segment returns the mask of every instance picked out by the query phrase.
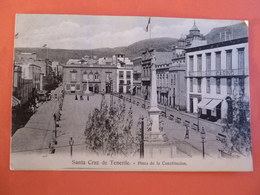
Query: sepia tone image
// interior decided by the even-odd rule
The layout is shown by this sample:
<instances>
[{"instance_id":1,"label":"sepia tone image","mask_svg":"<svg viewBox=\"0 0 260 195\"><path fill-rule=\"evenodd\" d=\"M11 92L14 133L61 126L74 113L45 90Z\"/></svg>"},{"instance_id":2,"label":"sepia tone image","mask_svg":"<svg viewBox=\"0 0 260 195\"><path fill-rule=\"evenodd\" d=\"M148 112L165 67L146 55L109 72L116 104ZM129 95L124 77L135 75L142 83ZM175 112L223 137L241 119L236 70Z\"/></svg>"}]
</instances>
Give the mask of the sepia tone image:
<instances>
[{"instance_id":1,"label":"sepia tone image","mask_svg":"<svg viewBox=\"0 0 260 195\"><path fill-rule=\"evenodd\" d=\"M252 171L249 78L248 43L248 21L168 18L150 17L62 15L19 14L16 17L13 75L11 150L11 170L82 170L157 171Z\"/></svg>"}]
</instances>

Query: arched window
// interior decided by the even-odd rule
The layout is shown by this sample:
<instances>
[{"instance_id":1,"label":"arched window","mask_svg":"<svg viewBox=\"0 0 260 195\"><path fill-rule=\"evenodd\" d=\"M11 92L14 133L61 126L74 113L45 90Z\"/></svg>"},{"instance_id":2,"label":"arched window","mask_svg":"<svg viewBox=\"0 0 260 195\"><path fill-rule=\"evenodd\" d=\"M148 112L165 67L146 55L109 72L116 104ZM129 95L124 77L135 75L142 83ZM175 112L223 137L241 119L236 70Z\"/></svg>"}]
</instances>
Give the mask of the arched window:
<instances>
[{"instance_id":1,"label":"arched window","mask_svg":"<svg viewBox=\"0 0 260 195\"><path fill-rule=\"evenodd\" d=\"M97 71L95 74L95 80L98 80L99 78L99 73Z\"/></svg>"},{"instance_id":2,"label":"arched window","mask_svg":"<svg viewBox=\"0 0 260 195\"><path fill-rule=\"evenodd\" d=\"M87 81L88 79L88 77L87 72L84 72L83 75L83 81Z\"/></svg>"},{"instance_id":3,"label":"arched window","mask_svg":"<svg viewBox=\"0 0 260 195\"><path fill-rule=\"evenodd\" d=\"M92 72L90 72L89 75L89 80L92 81L93 81L94 77Z\"/></svg>"}]
</instances>

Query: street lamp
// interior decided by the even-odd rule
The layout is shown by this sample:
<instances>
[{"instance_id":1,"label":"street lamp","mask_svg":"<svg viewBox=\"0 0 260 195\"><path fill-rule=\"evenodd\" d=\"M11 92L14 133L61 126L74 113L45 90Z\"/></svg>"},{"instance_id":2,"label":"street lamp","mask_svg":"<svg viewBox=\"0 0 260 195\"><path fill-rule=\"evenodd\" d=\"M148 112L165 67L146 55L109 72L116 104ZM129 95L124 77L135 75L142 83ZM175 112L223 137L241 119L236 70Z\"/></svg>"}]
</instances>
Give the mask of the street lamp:
<instances>
[{"instance_id":1,"label":"street lamp","mask_svg":"<svg viewBox=\"0 0 260 195\"><path fill-rule=\"evenodd\" d=\"M71 136L69 141L70 149L70 154L72 158L73 150L74 141L72 137Z\"/></svg>"},{"instance_id":2,"label":"street lamp","mask_svg":"<svg viewBox=\"0 0 260 195\"><path fill-rule=\"evenodd\" d=\"M166 112L167 110L167 103L165 101L165 119L167 116Z\"/></svg>"},{"instance_id":3,"label":"street lamp","mask_svg":"<svg viewBox=\"0 0 260 195\"><path fill-rule=\"evenodd\" d=\"M202 143L202 150L203 158L205 158L205 150L204 146L205 142L206 133L204 129L204 127L202 127L201 135Z\"/></svg>"},{"instance_id":4,"label":"street lamp","mask_svg":"<svg viewBox=\"0 0 260 195\"><path fill-rule=\"evenodd\" d=\"M199 132L200 131L199 122L199 118L201 114L201 111L199 107L197 109L197 131Z\"/></svg>"},{"instance_id":5,"label":"street lamp","mask_svg":"<svg viewBox=\"0 0 260 195\"><path fill-rule=\"evenodd\" d=\"M110 98L111 96L110 101L110 106L113 107L113 81L111 78L110 83Z\"/></svg>"},{"instance_id":6,"label":"street lamp","mask_svg":"<svg viewBox=\"0 0 260 195\"><path fill-rule=\"evenodd\" d=\"M140 148L140 158L144 158L144 118L142 115L141 120L141 133Z\"/></svg>"}]
</instances>

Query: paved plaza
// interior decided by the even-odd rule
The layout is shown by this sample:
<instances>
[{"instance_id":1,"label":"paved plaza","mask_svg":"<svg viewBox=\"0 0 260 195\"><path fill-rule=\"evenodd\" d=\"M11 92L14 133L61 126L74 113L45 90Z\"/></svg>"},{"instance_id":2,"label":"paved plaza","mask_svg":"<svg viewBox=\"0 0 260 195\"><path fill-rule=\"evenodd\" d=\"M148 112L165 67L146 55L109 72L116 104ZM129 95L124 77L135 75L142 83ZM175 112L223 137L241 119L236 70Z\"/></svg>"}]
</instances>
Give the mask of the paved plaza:
<instances>
[{"instance_id":1,"label":"paved plaza","mask_svg":"<svg viewBox=\"0 0 260 195\"><path fill-rule=\"evenodd\" d=\"M70 155L70 148L69 141L71 137L74 141L73 148L73 153L79 153L82 155L88 155L86 148L84 131L89 114L96 108L100 108L100 106L102 95L97 94L89 96L89 100L87 100L87 96L84 96L84 100L75 100L75 95L65 95L64 99L63 108L61 112L61 119L58 123L60 127L57 127L57 143L55 146L55 153L50 155L61 154ZM36 113L31 118L24 128L18 130L12 138L12 153L40 153L43 155L49 155L49 145L54 136L54 126L53 113L57 111L58 107L57 100L52 100L41 105ZM200 133L192 129L189 130L189 138L185 140L186 128L182 123L178 123L174 120L163 117L164 126L164 130L170 142L177 146L177 153L178 157L185 157L202 156L202 145ZM132 102L125 100L120 100L125 102L126 108L126 114L130 106L132 106L133 112L133 120L132 133L135 137L137 130L137 122L141 116L145 117L144 122L147 123L148 111L140 104L136 105L137 101L133 101L134 97L133 97ZM216 139L216 135L206 131L206 136L205 151L206 157L218 157L218 150L221 146ZM107 103L109 105L111 101L111 95L105 94L104 96ZM119 97L113 96L113 99L115 106Z\"/></svg>"},{"instance_id":2,"label":"paved plaza","mask_svg":"<svg viewBox=\"0 0 260 195\"><path fill-rule=\"evenodd\" d=\"M96 94L89 97L89 102L86 96L84 96L84 100L75 100L75 95L65 95L61 119L59 123L58 134L58 139L57 137L58 144L56 147L56 153L64 153L70 154L70 150L69 141L71 136L74 139L73 152L79 152L83 154L86 153L85 135L84 134L85 127L88 116L94 108L100 108L100 105L102 96L100 94ZM201 140L200 133L194 130L189 130L189 139L185 139L186 129L183 125L176 122L163 117L164 125L164 129L169 140L171 142L177 146L179 156L184 156L191 157L197 155L202 155L202 145ZM130 101L125 101L126 107L126 114L131 104L133 111L133 121L132 132L134 136L137 130L137 124L139 117L144 116L146 123L148 115L147 110L140 105L138 106L129 102ZM205 150L206 156L212 157L218 155L218 149L220 146L216 139L215 135L208 132L207 131L206 136ZM111 96L106 93L105 98L109 105ZM118 102L118 97L113 96L114 103Z\"/></svg>"}]
</instances>

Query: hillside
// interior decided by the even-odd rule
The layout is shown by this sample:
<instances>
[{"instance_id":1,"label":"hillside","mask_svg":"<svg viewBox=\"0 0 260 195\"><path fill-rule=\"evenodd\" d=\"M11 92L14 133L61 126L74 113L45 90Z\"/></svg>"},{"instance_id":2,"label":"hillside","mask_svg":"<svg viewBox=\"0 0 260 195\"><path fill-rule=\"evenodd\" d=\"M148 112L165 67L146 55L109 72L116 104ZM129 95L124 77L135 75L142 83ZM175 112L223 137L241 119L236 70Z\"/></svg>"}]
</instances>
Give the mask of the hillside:
<instances>
[{"instance_id":1,"label":"hillside","mask_svg":"<svg viewBox=\"0 0 260 195\"><path fill-rule=\"evenodd\" d=\"M124 53L127 57L132 58L136 57L142 54L142 53L146 48L150 48L151 47L157 50L158 51L171 51L171 47L176 43L177 39L171 38L154 38L152 39L148 39L136 42L130 45L125 47L107 48L101 48L89 50L80 50L58 49L48 49L48 58L51 60L56 60L62 63L66 63L70 58L81 58L86 55L92 56L103 57L110 57L115 54L120 53ZM15 48L15 52L27 52L36 53L38 58L45 59L47 56L47 49L45 48Z\"/></svg>"}]
</instances>

